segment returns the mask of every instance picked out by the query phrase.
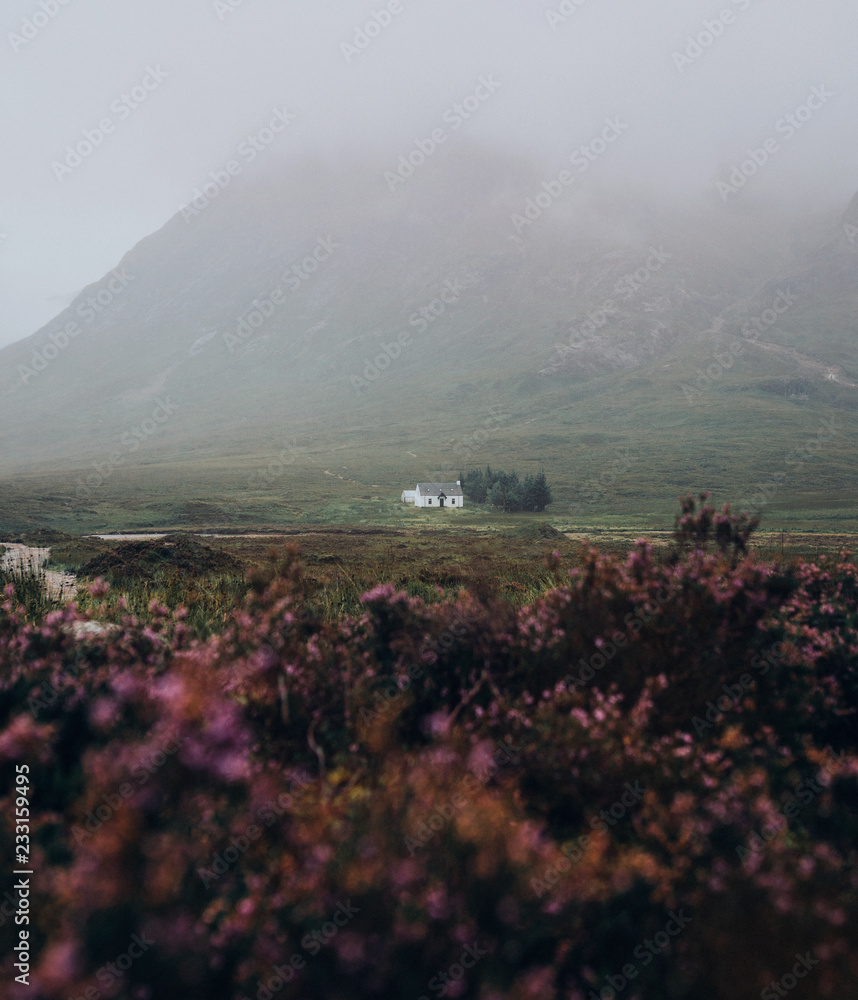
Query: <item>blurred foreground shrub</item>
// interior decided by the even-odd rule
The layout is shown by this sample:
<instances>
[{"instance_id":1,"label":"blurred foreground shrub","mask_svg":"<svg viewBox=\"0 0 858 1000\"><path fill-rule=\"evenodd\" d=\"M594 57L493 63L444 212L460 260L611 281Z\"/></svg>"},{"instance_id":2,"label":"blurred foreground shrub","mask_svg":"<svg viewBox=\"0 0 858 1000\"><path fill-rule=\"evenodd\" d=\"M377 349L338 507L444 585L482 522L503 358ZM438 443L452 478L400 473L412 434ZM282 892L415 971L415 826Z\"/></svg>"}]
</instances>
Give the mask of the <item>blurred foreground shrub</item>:
<instances>
[{"instance_id":1,"label":"blurred foreground shrub","mask_svg":"<svg viewBox=\"0 0 858 1000\"><path fill-rule=\"evenodd\" d=\"M30 986L17 984L11 956L0 965L4 994L14 998L90 997L285 1000L418 1000L422 997L555 1000L751 1000L775 985L793 997L853 998L858 975L858 727L858 576L849 557L784 571L744 555L745 525L685 509L674 557L658 562L644 541L625 559L591 551L571 572L549 559L557 586L524 610L467 596L428 605L385 584L363 595L363 614L335 623L310 610L296 551L251 580L247 601L223 635L197 641L179 615L153 605L145 623L129 615L112 627L85 622L73 606L28 625L10 586L0 607L0 855L15 858L14 786L16 764L29 764L31 788ZM0 909L4 957L17 941L10 890ZM95 619L107 586L96 584L91 594Z\"/></svg>"}]
</instances>

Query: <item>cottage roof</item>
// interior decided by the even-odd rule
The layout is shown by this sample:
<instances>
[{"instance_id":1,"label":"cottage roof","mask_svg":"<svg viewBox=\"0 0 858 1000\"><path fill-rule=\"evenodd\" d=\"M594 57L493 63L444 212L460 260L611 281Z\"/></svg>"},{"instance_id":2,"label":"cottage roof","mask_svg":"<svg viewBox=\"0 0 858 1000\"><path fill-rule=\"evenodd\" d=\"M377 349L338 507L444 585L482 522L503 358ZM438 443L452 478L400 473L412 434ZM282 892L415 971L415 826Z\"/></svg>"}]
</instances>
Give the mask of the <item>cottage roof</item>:
<instances>
[{"instance_id":1,"label":"cottage roof","mask_svg":"<svg viewBox=\"0 0 858 1000\"><path fill-rule=\"evenodd\" d=\"M420 496L427 497L438 497L442 492L447 497L460 497L464 495L461 486L456 483L417 483L417 492Z\"/></svg>"}]
</instances>

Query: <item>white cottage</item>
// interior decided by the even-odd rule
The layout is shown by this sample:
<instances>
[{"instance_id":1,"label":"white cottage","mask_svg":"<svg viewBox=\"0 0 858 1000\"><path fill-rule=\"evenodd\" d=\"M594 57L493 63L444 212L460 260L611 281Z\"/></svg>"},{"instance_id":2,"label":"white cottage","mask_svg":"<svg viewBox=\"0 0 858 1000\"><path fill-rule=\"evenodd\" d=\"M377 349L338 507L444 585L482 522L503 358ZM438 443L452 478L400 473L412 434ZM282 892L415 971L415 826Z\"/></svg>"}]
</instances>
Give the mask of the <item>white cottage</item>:
<instances>
[{"instance_id":1,"label":"white cottage","mask_svg":"<svg viewBox=\"0 0 858 1000\"><path fill-rule=\"evenodd\" d=\"M448 507L460 508L464 506L464 498L460 480L455 483L419 483L415 490L406 490L402 492L402 501L406 503L413 503L417 507L443 508Z\"/></svg>"}]
</instances>

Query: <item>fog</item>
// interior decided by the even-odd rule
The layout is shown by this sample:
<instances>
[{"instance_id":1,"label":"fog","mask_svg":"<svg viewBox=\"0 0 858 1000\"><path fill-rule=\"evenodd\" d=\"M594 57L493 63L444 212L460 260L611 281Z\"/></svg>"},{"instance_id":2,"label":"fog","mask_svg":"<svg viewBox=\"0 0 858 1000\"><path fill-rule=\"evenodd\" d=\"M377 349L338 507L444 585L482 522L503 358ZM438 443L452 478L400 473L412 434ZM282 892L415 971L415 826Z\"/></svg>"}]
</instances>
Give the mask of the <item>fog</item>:
<instances>
[{"instance_id":1,"label":"fog","mask_svg":"<svg viewBox=\"0 0 858 1000\"><path fill-rule=\"evenodd\" d=\"M392 172L418 145L440 157L459 140L528 158L548 180L585 146L592 182L630 191L642 199L704 199L723 212L741 205L824 211L846 206L858 187L858 147L854 125L858 80L853 43L858 34L858 5L798 0L493 0L340 0L326 5L316 0L136 0L118 5L90 0L7 0L0 15L2 118L5 152L0 165L0 347L30 334L64 308L84 285L99 279L138 241L164 224L215 176L246 184L254 172L311 156L338 166L376 161L379 192L397 198ZM746 177L731 172L752 157Z\"/></svg>"}]
</instances>

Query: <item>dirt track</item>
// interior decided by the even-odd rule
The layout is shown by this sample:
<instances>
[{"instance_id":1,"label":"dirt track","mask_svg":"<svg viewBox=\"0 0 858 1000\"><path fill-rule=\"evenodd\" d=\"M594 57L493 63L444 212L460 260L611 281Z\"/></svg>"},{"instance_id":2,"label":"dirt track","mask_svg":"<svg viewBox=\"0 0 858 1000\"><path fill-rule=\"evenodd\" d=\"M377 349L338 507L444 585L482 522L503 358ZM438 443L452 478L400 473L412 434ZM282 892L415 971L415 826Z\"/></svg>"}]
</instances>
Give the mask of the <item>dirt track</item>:
<instances>
[{"instance_id":1,"label":"dirt track","mask_svg":"<svg viewBox=\"0 0 858 1000\"><path fill-rule=\"evenodd\" d=\"M849 387L858 388L855 384L843 378L842 367L838 365L828 366L809 357L794 349L768 342L753 340L747 340L751 345L777 355L784 359L796 363L798 367L798 375L830 381Z\"/></svg>"},{"instance_id":2,"label":"dirt track","mask_svg":"<svg viewBox=\"0 0 858 1000\"><path fill-rule=\"evenodd\" d=\"M16 543L0 542L6 548L0 559L0 565L3 569L40 571L44 572L49 596L59 600L73 599L78 591L74 574L44 569L50 555L50 548L34 548Z\"/></svg>"}]
</instances>

